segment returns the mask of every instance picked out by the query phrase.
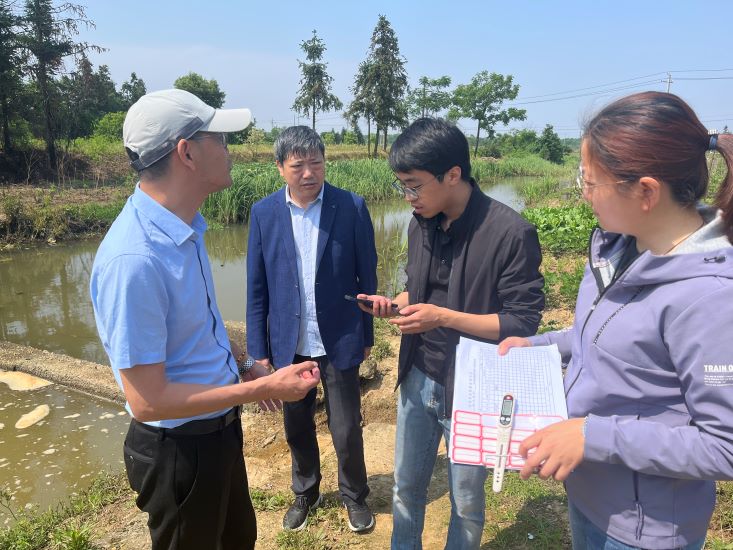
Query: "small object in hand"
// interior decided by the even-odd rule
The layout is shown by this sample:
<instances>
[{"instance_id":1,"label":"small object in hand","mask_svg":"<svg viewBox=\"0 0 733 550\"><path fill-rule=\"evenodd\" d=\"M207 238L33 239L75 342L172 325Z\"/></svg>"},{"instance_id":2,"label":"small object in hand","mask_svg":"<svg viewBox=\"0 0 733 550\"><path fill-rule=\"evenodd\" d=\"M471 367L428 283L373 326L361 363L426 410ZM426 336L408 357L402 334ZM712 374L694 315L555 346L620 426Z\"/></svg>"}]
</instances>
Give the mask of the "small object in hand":
<instances>
[{"instance_id":1,"label":"small object in hand","mask_svg":"<svg viewBox=\"0 0 733 550\"><path fill-rule=\"evenodd\" d=\"M356 302L366 306L366 307L371 308L374 306L373 301L371 300L360 298L347 294L344 297L346 300ZM391 304L391 309L397 311L399 308L398 304Z\"/></svg>"},{"instance_id":2,"label":"small object in hand","mask_svg":"<svg viewBox=\"0 0 733 550\"><path fill-rule=\"evenodd\" d=\"M255 360L250 356L246 356L246 360L242 362L238 361L237 362L239 374L241 377L247 374L255 364Z\"/></svg>"}]
</instances>

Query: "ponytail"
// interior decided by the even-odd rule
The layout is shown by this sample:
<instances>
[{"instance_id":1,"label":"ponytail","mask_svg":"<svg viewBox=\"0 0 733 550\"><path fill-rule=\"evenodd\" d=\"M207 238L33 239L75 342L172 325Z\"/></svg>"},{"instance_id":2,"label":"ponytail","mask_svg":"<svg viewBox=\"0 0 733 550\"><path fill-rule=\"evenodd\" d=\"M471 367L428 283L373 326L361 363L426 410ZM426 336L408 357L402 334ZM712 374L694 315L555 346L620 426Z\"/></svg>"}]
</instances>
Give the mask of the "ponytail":
<instances>
[{"instance_id":1,"label":"ponytail","mask_svg":"<svg viewBox=\"0 0 733 550\"><path fill-rule=\"evenodd\" d=\"M717 136L717 141L715 148L721 155L725 161L727 166L727 173L725 178L720 187L716 197L716 205L722 212L722 216L725 228L726 234L730 242L733 243L733 135L727 134L722 134Z\"/></svg>"}]
</instances>

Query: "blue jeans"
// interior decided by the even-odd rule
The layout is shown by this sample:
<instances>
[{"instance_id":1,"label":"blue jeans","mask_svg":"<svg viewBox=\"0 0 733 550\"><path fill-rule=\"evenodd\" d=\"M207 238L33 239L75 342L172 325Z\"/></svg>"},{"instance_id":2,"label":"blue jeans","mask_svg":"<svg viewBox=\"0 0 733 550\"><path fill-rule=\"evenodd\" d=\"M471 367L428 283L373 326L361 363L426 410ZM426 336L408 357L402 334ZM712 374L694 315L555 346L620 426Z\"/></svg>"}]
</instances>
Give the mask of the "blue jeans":
<instances>
[{"instance_id":1,"label":"blue jeans","mask_svg":"<svg viewBox=\"0 0 733 550\"><path fill-rule=\"evenodd\" d=\"M595 525L570 502L568 504L570 525L572 537L572 546L573 550L643 550L638 547L627 545L611 537L606 533ZM702 540L692 543L681 548L681 550L702 550L705 541L704 537Z\"/></svg>"},{"instance_id":2,"label":"blue jeans","mask_svg":"<svg viewBox=\"0 0 733 550\"><path fill-rule=\"evenodd\" d=\"M392 550L421 549L428 489L436 459L440 438L444 436L447 446L450 433L450 418L445 418L445 388L426 376L422 371L413 367L401 384L398 404L393 497L393 530L391 544ZM445 548L449 550L464 550L479 549L485 517L485 495L484 484L487 477L487 468L449 463L449 484L451 507L451 516Z\"/></svg>"}]
</instances>

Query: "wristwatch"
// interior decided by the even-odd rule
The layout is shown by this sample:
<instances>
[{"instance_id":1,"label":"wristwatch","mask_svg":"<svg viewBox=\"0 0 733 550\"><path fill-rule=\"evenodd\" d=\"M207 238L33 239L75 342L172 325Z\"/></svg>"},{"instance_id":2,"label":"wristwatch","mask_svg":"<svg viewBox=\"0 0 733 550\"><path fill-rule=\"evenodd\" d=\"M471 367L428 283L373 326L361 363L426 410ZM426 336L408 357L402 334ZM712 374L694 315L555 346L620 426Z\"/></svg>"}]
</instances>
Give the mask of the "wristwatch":
<instances>
[{"instance_id":1,"label":"wristwatch","mask_svg":"<svg viewBox=\"0 0 733 550\"><path fill-rule=\"evenodd\" d=\"M247 374L255 364L255 360L251 356L247 355L245 361L241 362L237 361L238 369L240 376L243 376Z\"/></svg>"}]
</instances>

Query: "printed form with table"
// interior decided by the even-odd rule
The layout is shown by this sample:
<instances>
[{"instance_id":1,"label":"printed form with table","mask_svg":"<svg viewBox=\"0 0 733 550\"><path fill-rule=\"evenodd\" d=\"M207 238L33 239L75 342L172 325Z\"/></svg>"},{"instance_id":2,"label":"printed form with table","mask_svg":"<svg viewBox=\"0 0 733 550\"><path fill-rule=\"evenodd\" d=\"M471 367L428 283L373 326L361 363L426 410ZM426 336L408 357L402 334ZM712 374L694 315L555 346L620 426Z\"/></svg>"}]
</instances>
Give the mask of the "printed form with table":
<instances>
[{"instance_id":1,"label":"printed form with table","mask_svg":"<svg viewBox=\"0 0 733 550\"><path fill-rule=\"evenodd\" d=\"M560 354L556 346L519 347L513 348L504 356L498 356L498 346L462 337L457 347L453 409L449 455L452 462L495 468L498 462L497 435L501 439L501 426L499 422L503 402L506 396L513 396L513 415L508 448L504 468L518 470L525 464L518 451L519 445L526 437L551 424L567 418Z\"/></svg>"}]
</instances>

